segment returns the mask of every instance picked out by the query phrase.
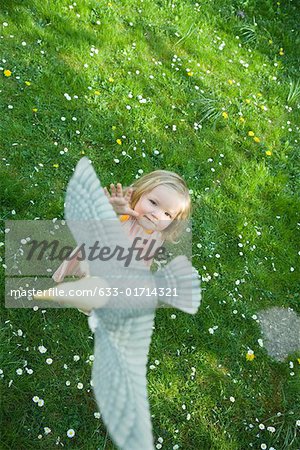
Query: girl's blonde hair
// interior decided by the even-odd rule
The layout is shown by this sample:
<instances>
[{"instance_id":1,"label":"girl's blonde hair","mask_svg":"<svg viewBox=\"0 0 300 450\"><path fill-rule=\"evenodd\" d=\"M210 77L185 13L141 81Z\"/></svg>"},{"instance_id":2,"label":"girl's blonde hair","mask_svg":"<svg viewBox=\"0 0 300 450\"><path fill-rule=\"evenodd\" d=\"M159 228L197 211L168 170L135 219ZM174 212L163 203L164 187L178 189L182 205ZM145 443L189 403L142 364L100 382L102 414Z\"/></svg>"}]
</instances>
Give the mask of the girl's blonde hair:
<instances>
[{"instance_id":1,"label":"girl's blonde hair","mask_svg":"<svg viewBox=\"0 0 300 450\"><path fill-rule=\"evenodd\" d=\"M182 207L180 211L169 226L164 230L162 232L163 239L173 241L181 234L184 223L183 221L189 218L191 211L191 201L189 191L184 180L176 173L164 170L157 170L143 176L132 184L133 191L131 199L131 208L133 209L144 193L145 195L156 187L162 185L167 186L175 190L182 198Z\"/></svg>"}]
</instances>

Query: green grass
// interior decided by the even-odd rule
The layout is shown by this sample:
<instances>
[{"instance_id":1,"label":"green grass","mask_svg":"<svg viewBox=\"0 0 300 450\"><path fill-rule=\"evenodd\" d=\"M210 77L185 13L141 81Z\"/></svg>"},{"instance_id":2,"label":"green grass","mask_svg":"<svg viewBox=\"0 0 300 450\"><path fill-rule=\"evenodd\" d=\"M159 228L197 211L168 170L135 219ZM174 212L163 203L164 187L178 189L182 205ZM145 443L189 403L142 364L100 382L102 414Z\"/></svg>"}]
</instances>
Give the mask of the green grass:
<instances>
[{"instance_id":1,"label":"green grass","mask_svg":"<svg viewBox=\"0 0 300 450\"><path fill-rule=\"evenodd\" d=\"M176 311L158 309L149 357L148 385L155 445L163 438L162 448L192 450L231 450L260 449L263 443L278 450L296 450L296 420L300 419L300 366L294 353L282 364L272 360L256 341L261 337L259 326L252 317L262 308L273 306L291 307L299 313L299 189L300 96L299 91L300 36L298 30L300 15L298 2L252 1L179 2L160 1L79 1L71 10L67 1L1 1L1 32L1 169L0 186L3 199L1 214L3 220L63 217L64 192L77 162L84 153L91 159L103 184L120 181L126 186L133 181L141 168L145 173L160 168L176 171L184 177L193 193L193 262L202 276L203 301L195 318ZM90 384L91 362L86 362L93 351L93 342L85 316L73 310L15 310L2 308L1 336L2 402L1 449L58 449L57 438L67 449L114 449L101 420L93 416L97 410ZM245 360L248 347L254 350L255 358L252 362ZM31 400L36 395L45 400L41 408ZM258 429L261 424L275 427L275 432ZM70 427L77 432L72 440L65 434ZM42 343L48 349L44 355L37 350ZM51 434L44 435L44 427L51 427ZM90 57L91 46L99 50ZM23 375L16 375L17 368L23 368ZM51 365L45 363L47 357L54 359ZM11 76L5 77L4 70L11 70ZM218 325L213 335L207 330ZM289 361L294 361L294 370L289 369ZM84 384L83 390L77 388L78 381ZM33 368L31 376L23 367ZM80 356L78 363L73 360L74 354ZM1 230L4 243L4 225Z\"/></svg>"}]
</instances>

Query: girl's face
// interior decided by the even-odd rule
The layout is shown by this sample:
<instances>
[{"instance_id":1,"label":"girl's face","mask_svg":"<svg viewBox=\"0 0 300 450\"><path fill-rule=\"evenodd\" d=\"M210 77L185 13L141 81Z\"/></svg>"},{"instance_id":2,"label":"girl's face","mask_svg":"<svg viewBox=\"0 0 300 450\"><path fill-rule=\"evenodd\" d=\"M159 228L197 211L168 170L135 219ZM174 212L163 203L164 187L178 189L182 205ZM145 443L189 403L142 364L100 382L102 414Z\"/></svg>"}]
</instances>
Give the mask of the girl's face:
<instances>
[{"instance_id":1,"label":"girl's face","mask_svg":"<svg viewBox=\"0 0 300 450\"><path fill-rule=\"evenodd\" d=\"M161 231L168 227L176 217L182 208L182 197L173 188L163 185L159 185L147 193L143 194L135 206L134 210L140 214L137 218L138 223L145 228L152 230Z\"/></svg>"}]
</instances>

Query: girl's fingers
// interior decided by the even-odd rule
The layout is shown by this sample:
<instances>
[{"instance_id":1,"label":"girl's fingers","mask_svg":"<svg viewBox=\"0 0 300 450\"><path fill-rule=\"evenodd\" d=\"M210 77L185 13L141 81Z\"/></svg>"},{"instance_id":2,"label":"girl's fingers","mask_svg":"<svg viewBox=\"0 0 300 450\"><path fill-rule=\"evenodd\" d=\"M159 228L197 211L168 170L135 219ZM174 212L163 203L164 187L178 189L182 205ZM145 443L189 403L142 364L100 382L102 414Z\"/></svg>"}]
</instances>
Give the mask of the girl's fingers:
<instances>
[{"instance_id":1,"label":"girl's fingers","mask_svg":"<svg viewBox=\"0 0 300 450\"><path fill-rule=\"evenodd\" d=\"M123 197L123 194L122 187L121 183L117 183L117 196L119 197Z\"/></svg>"},{"instance_id":2,"label":"girl's fingers","mask_svg":"<svg viewBox=\"0 0 300 450\"><path fill-rule=\"evenodd\" d=\"M110 184L111 192L111 196L115 196L116 194L116 189L114 185L115 184Z\"/></svg>"}]
</instances>

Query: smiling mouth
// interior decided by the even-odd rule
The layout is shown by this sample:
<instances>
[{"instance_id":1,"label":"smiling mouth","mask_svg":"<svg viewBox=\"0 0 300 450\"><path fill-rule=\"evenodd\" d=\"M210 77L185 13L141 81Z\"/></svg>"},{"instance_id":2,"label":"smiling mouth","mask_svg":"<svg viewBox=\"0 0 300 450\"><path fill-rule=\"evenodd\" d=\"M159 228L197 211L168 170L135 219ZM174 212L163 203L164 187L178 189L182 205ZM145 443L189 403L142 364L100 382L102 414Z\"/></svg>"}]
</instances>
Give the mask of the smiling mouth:
<instances>
[{"instance_id":1,"label":"smiling mouth","mask_svg":"<svg viewBox=\"0 0 300 450\"><path fill-rule=\"evenodd\" d=\"M154 226L155 224L149 217L145 216L144 217L150 221Z\"/></svg>"}]
</instances>

